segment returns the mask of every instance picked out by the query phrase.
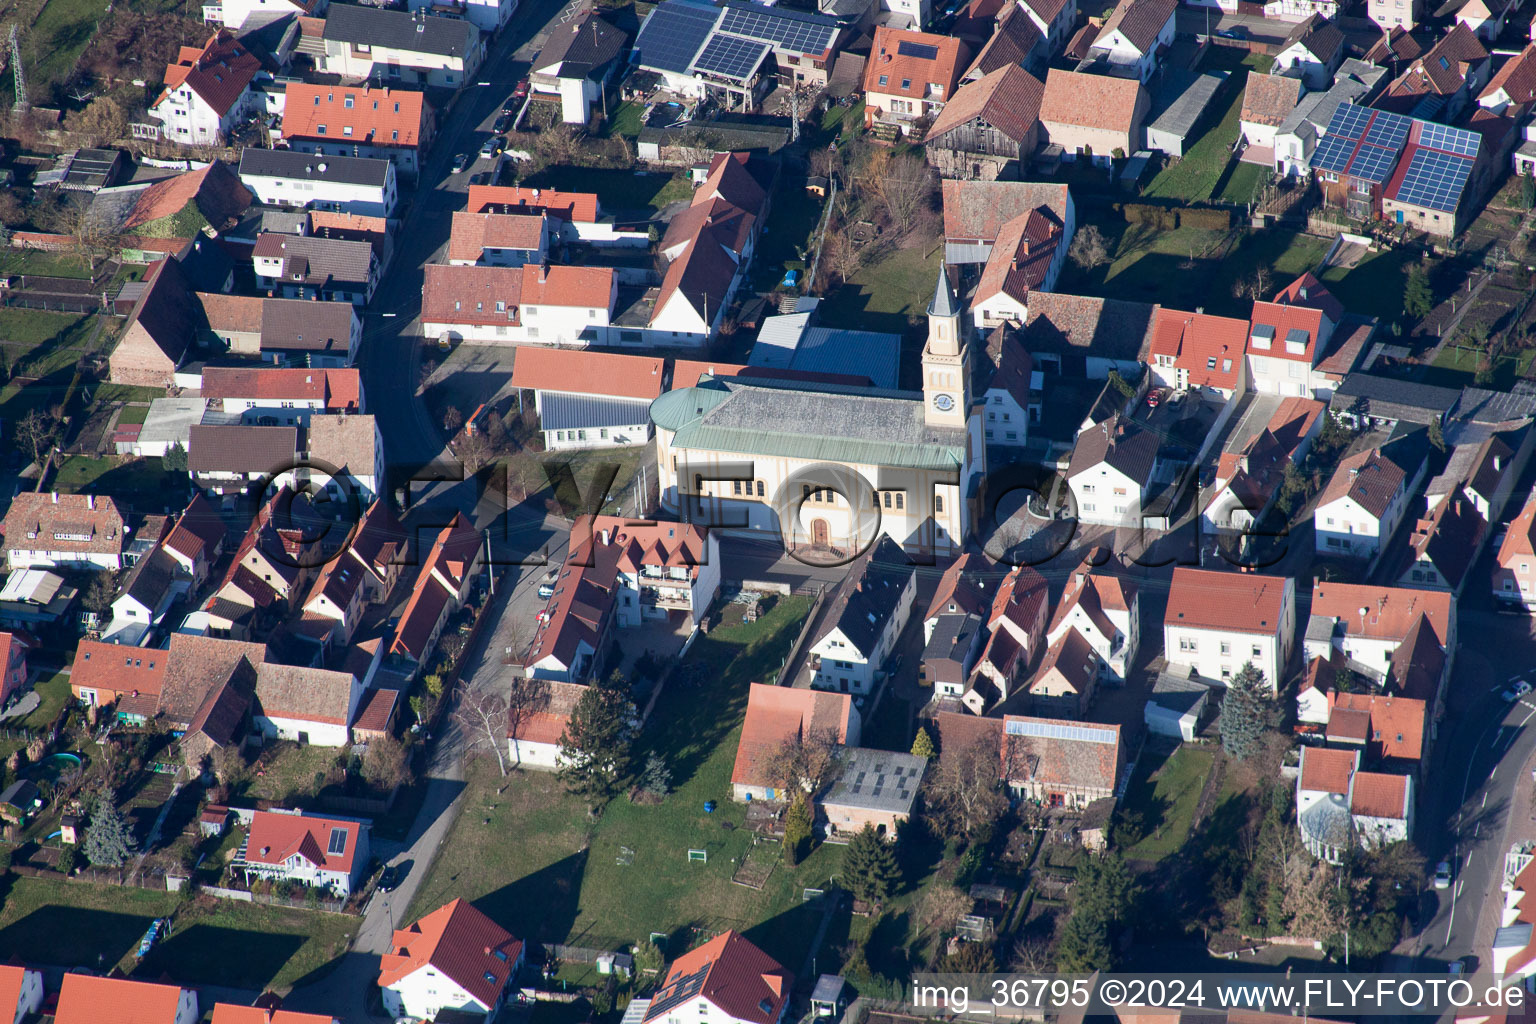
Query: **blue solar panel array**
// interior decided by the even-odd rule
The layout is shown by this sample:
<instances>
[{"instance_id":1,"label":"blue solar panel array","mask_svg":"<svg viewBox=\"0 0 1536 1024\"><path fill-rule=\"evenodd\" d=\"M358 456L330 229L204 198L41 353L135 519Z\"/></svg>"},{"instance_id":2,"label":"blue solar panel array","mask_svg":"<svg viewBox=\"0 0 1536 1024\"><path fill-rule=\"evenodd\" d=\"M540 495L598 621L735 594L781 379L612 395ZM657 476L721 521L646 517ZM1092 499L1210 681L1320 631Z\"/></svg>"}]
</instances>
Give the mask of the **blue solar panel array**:
<instances>
[{"instance_id":1,"label":"blue solar panel array","mask_svg":"<svg viewBox=\"0 0 1536 1024\"><path fill-rule=\"evenodd\" d=\"M1315 168L1379 184L1387 179L1406 140L1412 121L1402 115L1341 103L1333 115L1327 133L1319 144L1312 161Z\"/></svg>"},{"instance_id":2,"label":"blue solar panel array","mask_svg":"<svg viewBox=\"0 0 1536 1024\"><path fill-rule=\"evenodd\" d=\"M1480 136L1474 132L1435 123L1426 123L1421 128L1418 145L1465 157L1476 157L1480 146Z\"/></svg>"},{"instance_id":3,"label":"blue solar panel array","mask_svg":"<svg viewBox=\"0 0 1536 1024\"><path fill-rule=\"evenodd\" d=\"M770 48L768 44L758 41L725 34L714 34L692 64L696 70L722 76L743 83L759 65Z\"/></svg>"},{"instance_id":4,"label":"blue solar panel array","mask_svg":"<svg viewBox=\"0 0 1536 1024\"><path fill-rule=\"evenodd\" d=\"M1473 165L1472 159L1420 147L1415 152L1408 169L1393 199L1403 203L1453 213L1458 206Z\"/></svg>"},{"instance_id":5,"label":"blue solar panel array","mask_svg":"<svg viewBox=\"0 0 1536 1024\"><path fill-rule=\"evenodd\" d=\"M742 6L731 4L726 7L719 27L722 32L768 42L785 51L820 54L833 44L838 31L836 22L831 19L795 11L755 6Z\"/></svg>"},{"instance_id":6,"label":"blue solar panel array","mask_svg":"<svg viewBox=\"0 0 1536 1024\"><path fill-rule=\"evenodd\" d=\"M694 59L709 38L719 15L718 8L679 0L667 0L653 9L641 29L634 44L640 66L683 74L691 73Z\"/></svg>"}]
</instances>

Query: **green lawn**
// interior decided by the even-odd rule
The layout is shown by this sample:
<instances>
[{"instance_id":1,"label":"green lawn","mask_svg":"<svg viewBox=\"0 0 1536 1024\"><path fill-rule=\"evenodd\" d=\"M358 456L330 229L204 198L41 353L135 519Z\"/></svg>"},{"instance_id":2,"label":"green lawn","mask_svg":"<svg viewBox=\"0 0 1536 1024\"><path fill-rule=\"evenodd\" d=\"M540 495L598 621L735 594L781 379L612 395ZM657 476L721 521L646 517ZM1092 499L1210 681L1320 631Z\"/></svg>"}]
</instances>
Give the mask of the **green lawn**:
<instances>
[{"instance_id":1,"label":"green lawn","mask_svg":"<svg viewBox=\"0 0 1536 1024\"><path fill-rule=\"evenodd\" d=\"M124 456L107 456L99 458L77 455L67 457L57 466L52 487L63 493L110 493L118 502L140 511L163 512L170 506L178 509L184 506L188 488L188 479L185 473L171 473L162 469L160 458L140 458Z\"/></svg>"},{"instance_id":2,"label":"green lawn","mask_svg":"<svg viewBox=\"0 0 1536 1024\"><path fill-rule=\"evenodd\" d=\"M281 741L273 744L263 752L252 768L249 779L240 794L247 799L274 801L286 804L314 795L316 773L327 774L331 771L340 752L336 749Z\"/></svg>"},{"instance_id":3,"label":"green lawn","mask_svg":"<svg viewBox=\"0 0 1536 1024\"><path fill-rule=\"evenodd\" d=\"M52 724L62 708L72 699L69 676L61 673L39 680L33 688L40 698L40 705L18 723L24 727L38 729L44 728Z\"/></svg>"},{"instance_id":4,"label":"green lawn","mask_svg":"<svg viewBox=\"0 0 1536 1024\"><path fill-rule=\"evenodd\" d=\"M0 308L0 340L10 349L13 360L38 347L60 338L66 338L76 326L87 318L79 314L55 312L15 307Z\"/></svg>"},{"instance_id":5,"label":"green lawn","mask_svg":"<svg viewBox=\"0 0 1536 1024\"><path fill-rule=\"evenodd\" d=\"M187 984L211 983L253 988L286 987L344 953L359 919L317 912L211 900L184 906L178 895L162 891L6 875L3 884L8 887L0 914L0 955L31 962L134 970L133 952L152 920L175 913L171 935L153 950L135 972L140 977L157 978L163 973Z\"/></svg>"},{"instance_id":6,"label":"green lawn","mask_svg":"<svg viewBox=\"0 0 1536 1024\"><path fill-rule=\"evenodd\" d=\"M608 130L609 135L620 135L633 138L638 136L642 127L641 119L644 111L644 105L635 101L624 101L610 111Z\"/></svg>"},{"instance_id":7,"label":"green lawn","mask_svg":"<svg viewBox=\"0 0 1536 1024\"><path fill-rule=\"evenodd\" d=\"M1208 111L1209 127L1187 150L1183 158L1166 166L1148 183L1143 194L1150 197L1177 199L1189 202L1217 200L1240 203L1249 201L1263 174L1261 167L1238 164L1228 170L1232 147L1240 134L1240 117L1248 69L1263 70L1270 58L1252 55L1230 70L1230 77L1212 101L1213 110ZM1214 114L1215 110L1223 111L1218 119ZM1221 54L1211 58L1216 63Z\"/></svg>"},{"instance_id":8,"label":"green lawn","mask_svg":"<svg viewBox=\"0 0 1536 1024\"><path fill-rule=\"evenodd\" d=\"M142 424L146 421L149 407L145 405L125 405L118 415L118 424L125 425Z\"/></svg>"},{"instance_id":9,"label":"green lawn","mask_svg":"<svg viewBox=\"0 0 1536 1024\"><path fill-rule=\"evenodd\" d=\"M756 265L757 286L768 290L776 285L787 269L803 269L808 265L801 258L801 250L808 253L824 209L824 201L804 189L801 179L791 178L776 196L766 223Z\"/></svg>"},{"instance_id":10,"label":"green lawn","mask_svg":"<svg viewBox=\"0 0 1536 1024\"><path fill-rule=\"evenodd\" d=\"M93 36L99 19L108 7L99 0L48 0L29 32L24 35L23 49L28 61L27 74L30 95L35 103L48 102L50 88L65 81Z\"/></svg>"},{"instance_id":11,"label":"green lawn","mask_svg":"<svg viewBox=\"0 0 1536 1024\"><path fill-rule=\"evenodd\" d=\"M668 684L640 739L639 760L654 750L668 759L674 790L659 806L641 806L617 797L595 821L551 773L515 772L501 794L495 765L484 757L472 763L462 812L404 920L410 920L458 894L469 898L506 928L529 939L614 948L660 931L684 941L688 931L738 928L793 970L798 970L820 912L800 902L803 886L823 887L839 867L842 848L824 845L793 871L780 863L761 892L731 883L735 863L752 849L743 806L730 801L730 779L749 682L767 679L777 670L808 609L808 600L788 597L753 624L723 625L697 640L687 659L708 666L700 684ZM707 850L707 863L689 862L689 849ZM620 864L623 846L634 852L631 865ZM757 854L777 856L779 848L770 845ZM705 813L705 801L716 801L715 812Z\"/></svg>"},{"instance_id":12,"label":"green lawn","mask_svg":"<svg viewBox=\"0 0 1536 1024\"><path fill-rule=\"evenodd\" d=\"M0 251L0 275L34 275L78 279L88 279L93 276L87 263L78 257L65 253L58 253L35 250L6 249Z\"/></svg>"},{"instance_id":13,"label":"green lawn","mask_svg":"<svg viewBox=\"0 0 1536 1024\"><path fill-rule=\"evenodd\" d=\"M1381 317L1388 322L1404 318L1403 299L1407 268L1418 259L1417 250L1407 245L1393 249L1369 253L1355 268L1331 267L1321 276L1324 282L1350 312Z\"/></svg>"},{"instance_id":14,"label":"green lawn","mask_svg":"<svg viewBox=\"0 0 1536 1024\"><path fill-rule=\"evenodd\" d=\"M605 213L653 213L672 202L689 200L694 192L687 173L640 172L623 169L610 169L558 166L545 168L521 182L526 186L597 194Z\"/></svg>"},{"instance_id":15,"label":"green lawn","mask_svg":"<svg viewBox=\"0 0 1536 1024\"><path fill-rule=\"evenodd\" d=\"M926 257L922 245L894 250L878 262L863 268L848 282L826 296L818 309L818 320L828 326L900 333L906 331L914 319L922 317L933 294L942 257L942 245Z\"/></svg>"},{"instance_id":16,"label":"green lawn","mask_svg":"<svg viewBox=\"0 0 1536 1024\"><path fill-rule=\"evenodd\" d=\"M1215 759L1214 752L1183 744L1164 760L1150 750L1146 751L1125 796L1125 806L1143 811L1146 816L1147 836L1124 852L1128 858L1146 860L1159 860L1178 850L1187 840L1198 798Z\"/></svg>"},{"instance_id":17,"label":"green lawn","mask_svg":"<svg viewBox=\"0 0 1536 1024\"><path fill-rule=\"evenodd\" d=\"M58 404L65 399L77 362L88 350L85 343L94 326L93 317L11 307L0 310L0 341L12 377L0 390L0 419L13 420L22 418L29 410Z\"/></svg>"},{"instance_id":18,"label":"green lawn","mask_svg":"<svg viewBox=\"0 0 1536 1024\"><path fill-rule=\"evenodd\" d=\"M1069 262L1057 290L1067 293L1092 294L1145 302L1159 302L1172 308L1192 310L1202 306L1209 313L1247 317L1252 300L1233 293L1233 286L1249 277L1260 266L1267 268L1271 275L1270 291L1279 289L1303 272L1314 267L1327 250L1326 240L1294 232L1273 229L1257 232L1240 229L1233 240L1221 232L1181 227L1173 231L1160 231L1145 225L1128 225L1117 220L1098 223L1114 253L1111 263L1089 274Z\"/></svg>"},{"instance_id":19,"label":"green lawn","mask_svg":"<svg viewBox=\"0 0 1536 1024\"><path fill-rule=\"evenodd\" d=\"M149 402L166 396L165 389L126 385L103 382L95 386L94 398L99 402Z\"/></svg>"}]
</instances>

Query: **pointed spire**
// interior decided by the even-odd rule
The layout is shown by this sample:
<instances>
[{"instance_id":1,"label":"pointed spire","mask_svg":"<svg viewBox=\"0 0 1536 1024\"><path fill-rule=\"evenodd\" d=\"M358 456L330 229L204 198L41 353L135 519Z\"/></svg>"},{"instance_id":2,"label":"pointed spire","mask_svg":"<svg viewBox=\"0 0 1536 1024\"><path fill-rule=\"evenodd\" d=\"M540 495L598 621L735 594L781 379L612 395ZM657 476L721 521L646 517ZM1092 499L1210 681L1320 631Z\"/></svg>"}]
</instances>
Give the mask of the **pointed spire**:
<instances>
[{"instance_id":1,"label":"pointed spire","mask_svg":"<svg viewBox=\"0 0 1536 1024\"><path fill-rule=\"evenodd\" d=\"M941 265L938 274L938 279L934 296L927 311L928 316L951 317L959 315L958 304L949 282L945 268Z\"/></svg>"}]
</instances>

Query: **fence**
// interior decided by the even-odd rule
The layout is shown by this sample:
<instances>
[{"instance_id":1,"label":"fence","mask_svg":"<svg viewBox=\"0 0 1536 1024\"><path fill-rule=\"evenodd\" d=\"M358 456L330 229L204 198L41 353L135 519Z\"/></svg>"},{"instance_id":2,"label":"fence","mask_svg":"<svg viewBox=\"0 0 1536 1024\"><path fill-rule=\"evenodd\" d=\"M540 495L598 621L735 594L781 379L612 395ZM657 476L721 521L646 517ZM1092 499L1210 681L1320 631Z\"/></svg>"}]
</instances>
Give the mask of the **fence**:
<instances>
[{"instance_id":1,"label":"fence","mask_svg":"<svg viewBox=\"0 0 1536 1024\"><path fill-rule=\"evenodd\" d=\"M32 864L11 863L10 869L20 876L69 881L83 881L98 884L140 888L161 891L168 891L167 878L165 870L152 868L135 870L125 868L115 869L88 867L78 868L74 874L67 876L51 867L42 867Z\"/></svg>"},{"instance_id":2,"label":"fence","mask_svg":"<svg viewBox=\"0 0 1536 1024\"><path fill-rule=\"evenodd\" d=\"M320 808L334 812L363 815L385 815L392 807L398 794L399 786L395 786L387 797L377 798L332 795L322 796L319 800Z\"/></svg>"},{"instance_id":3,"label":"fence","mask_svg":"<svg viewBox=\"0 0 1536 1024\"><path fill-rule=\"evenodd\" d=\"M246 890L204 885L198 891L222 899L298 909L318 910L331 913L361 916L361 910L350 906L346 901L333 898L285 897L274 894L257 893ZM166 887L178 892L185 880L178 878L169 878Z\"/></svg>"},{"instance_id":4,"label":"fence","mask_svg":"<svg viewBox=\"0 0 1536 1024\"><path fill-rule=\"evenodd\" d=\"M790 649L785 659L778 668L779 675L776 681L779 685L793 685L794 681L792 677L785 681L785 670L797 664L802 656L810 633L816 622L826 596L826 584L817 584L815 591L815 598L795 642Z\"/></svg>"}]
</instances>

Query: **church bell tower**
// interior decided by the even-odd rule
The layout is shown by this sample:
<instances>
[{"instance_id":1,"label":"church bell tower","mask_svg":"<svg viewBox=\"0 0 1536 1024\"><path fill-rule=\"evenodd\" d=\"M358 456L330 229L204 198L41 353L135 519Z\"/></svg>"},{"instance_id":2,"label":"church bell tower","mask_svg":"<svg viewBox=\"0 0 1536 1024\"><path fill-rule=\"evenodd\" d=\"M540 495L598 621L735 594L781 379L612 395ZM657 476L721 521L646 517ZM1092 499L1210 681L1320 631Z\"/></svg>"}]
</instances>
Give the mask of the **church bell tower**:
<instances>
[{"instance_id":1,"label":"church bell tower","mask_svg":"<svg viewBox=\"0 0 1536 1024\"><path fill-rule=\"evenodd\" d=\"M929 327L928 338L922 357L925 422L934 427L965 428L970 411L971 395L968 356L963 317L945 270L941 265L934 296L927 310Z\"/></svg>"}]
</instances>

